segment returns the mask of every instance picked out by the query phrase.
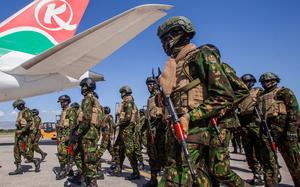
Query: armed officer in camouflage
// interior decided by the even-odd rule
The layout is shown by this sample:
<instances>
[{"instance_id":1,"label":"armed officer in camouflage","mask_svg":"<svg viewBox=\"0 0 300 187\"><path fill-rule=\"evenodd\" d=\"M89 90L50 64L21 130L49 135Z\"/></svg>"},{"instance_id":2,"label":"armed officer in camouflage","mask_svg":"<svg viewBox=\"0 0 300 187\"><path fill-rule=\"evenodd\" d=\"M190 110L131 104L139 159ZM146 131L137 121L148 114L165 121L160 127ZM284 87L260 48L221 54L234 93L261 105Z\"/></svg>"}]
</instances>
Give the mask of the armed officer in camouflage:
<instances>
[{"instance_id":1,"label":"armed officer in camouflage","mask_svg":"<svg viewBox=\"0 0 300 187\"><path fill-rule=\"evenodd\" d=\"M297 132L299 116L299 106L295 95L290 89L282 87L278 87L278 83L280 82L280 78L274 73L269 72L262 75L259 80L264 90L262 94L258 100L258 106L261 112L262 110L262 115L267 122L272 135L275 142L288 168L293 180L295 186L300 186L300 150L299 146L297 142Z\"/></svg>"},{"instance_id":2,"label":"armed officer in camouflage","mask_svg":"<svg viewBox=\"0 0 300 187\"><path fill-rule=\"evenodd\" d=\"M101 159L105 151L108 150L112 158L114 157L113 147L112 145L112 141L114 130L114 123L112 115L110 113L111 111L109 107L107 106L103 108L104 112L104 116L102 122L102 129L101 127L102 135L101 144L99 148L96 152L98 169L98 174L100 179L104 179L104 177L103 173L101 169Z\"/></svg>"},{"instance_id":3,"label":"armed officer in camouflage","mask_svg":"<svg viewBox=\"0 0 300 187\"><path fill-rule=\"evenodd\" d=\"M242 140L245 152L246 159L249 167L253 174L253 179L250 184L255 185L263 185L264 183L262 176L263 172L262 171L261 165L260 150L263 145L260 139L260 126L255 122L256 116L254 109L258 96L262 93L262 89L258 87L253 87L256 82L255 77L251 74L246 74L241 77L242 81L246 84L251 94L239 105L239 118L241 123L242 129Z\"/></svg>"},{"instance_id":4,"label":"armed officer in camouflage","mask_svg":"<svg viewBox=\"0 0 300 187\"><path fill-rule=\"evenodd\" d=\"M121 95L122 101L118 109L117 115L119 119L119 134L117 138L114 146L115 160L116 167L114 173L115 175L120 176L123 163L125 158L124 153L128 159L133 170L132 174L124 179L129 180L133 180L141 178L138 169L137 157L135 153L135 148L134 143L135 139L134 134L135 136L135 129L138 122L138 111L133 99L132 94L132 89L128 86L122 86L119 91Z\"/></svg>"},{"instance_id":5,"label":"armed officer in camouflage","mask_svg":"<svg viewBox=\"0 0 300 187\"><path fill-rule=\"evenodd\" d=\"M77 172L72 176L68 178L68 181L77 185L81 185L82 173L82 160L83 156L79 147L78 142L77 144L73 144L68 146L72 146L72 152L71 154L72 160L69 161L72 162L74 161L77 168ZM75 111L78 117L80 105L76 102L74 102L70 105L73 110L75 110ZM77 131L78 127L78 121L75 126L73 126L70 130L70 136L72 137L73 134ZM77 121L77 116L76 119ZM70 145L70 140L69 143Z\"/></svg>"},{"instance_id":6,"label":"armed officer in camouflage","mask_svg":"<svg viewBox=\"0 0 300 187\"><path fill-rule=\"evenodd\" d=\"M150 95L147 102L146 119L145 123L147 128L147 151L149 158L149 162L151 174L151 179L147 183L142 186L144 187L156 187L158 184L157 175L161 170L164 166L166 161L165 142L166 125L163 122L163 111L164 106L162 97L158 90L157 85L152 77L148 77L146 80L146 84Z\"/></svg>"},{"instance_id":7,"label":"armed officer in camouflage","mask_svg":"<svg viewBox=\"0 0 300 187\"><path fill-rule=\"evenodd\" d=\"M175 139L169 126L167 138L167 154L166 173L158 186L178 186L182 185L191 186L211 186L211 181L207 173L207 169L213 181L222 183L228 186L234 186L239 187L247 185L239 176L230 169L228 146L230 139L230 129L236 121L232 119L232 108L235 98L235 94L230 82L224 72L220 59L220 54L216 48L210 49L212 45L208 45L198 48L190 42L195 34L195 30L190 20L185 17L177 16L169 19L158 27L158 34L165 52L170 58L166 64L163 74L160 77L160 82L164 90L170 90L168 87L172 86L172 94L170 95L182 124L185 131L188 135L187 140L187 145L193 167L196 171L198 175L197 181L192 180L188 171L185 161L182 156L181 148Z\"/></svg>"},{"instance_id":8,"label":"armed officer in camouflage","mask_svg":"<svg viewBox=\"0 0 300 187\"><path fill-rule=\"evenodd\" d=\"M57 174L55 179L60 180L64 178L70 173L67 172L70 172L70 168L67 168L67 164L68 164L74 160L71 160L71 153L68 153L69 147L69 138L71 133L71 129L75 128L77 124L77 112L75 108L70 107L71 99L68 95L61 95L58 99L57 103L60 103L62 110L60 117L59 125L58 125L57 129L58 147L57 145L58 158L60 166L60 170Z\"/></svg>"},{"instance_id":9,"label":"armed officer in camouflage","mask_svg":"<svg viewBox=\"0 0 300 187\"><path fill-rule=\"evenodd\" d=\"M20 99L19 99L13 102L13 109L18 108L19 112L16 122L15 142L14 145L14 156L15 160L16 170L12 172L9 172L9 175L12 175L23 174L23 171L21 167L21 155L23 155L28 161L29 162L33 162L35 166L35 172L39 172L40 170L40 159L36 158L33 158L34 154L32 146L32 143L29 137L33 132L33 119L32 114L29 108L26 107L24 101Z\"/></svg>"},{"instance_id":10,"label":"armed officer in camouflage","mask_svg":"<svg viewBox=\"0 0 300 187\"><path fill-rule=\"evenodd\" d=\"M100 104L98 100L93 93L96 88L96 84L94 80L90 78L84 78L80 83L81 88L81 92L84 97L81 103L79 111L78 120L78 124L79 122L78 128L74 134L71 138L71 142L78 142L79 146L81 149L83 156L83 175L85 178L86 185L89 187L97 187L97 179L96 181L97 173L97 166L96 164L97 160L96 156L98 133L96 126L100 125L99 124L99 117L101 112L101 108Z\"/></svg>"},{"instance_id":11,"label":"armed officer in camouflage","mask_svg":"<svg viewBox=\"0 0 300 187\"><path fill-rule=\"evenodd\" d=\"M33 123L34 125L33 132L30 136L29 138L31 139L33 146L33 151L37 152L37 153L41 154L41 161L45 160L47 153L43 152L39 146L39 144L38 144L41 137L41 133L40 129L41 123L41 119L39 115L39 110L37 109L33 109L31 110L33 117Z\"/></svg>"}]
</instances>

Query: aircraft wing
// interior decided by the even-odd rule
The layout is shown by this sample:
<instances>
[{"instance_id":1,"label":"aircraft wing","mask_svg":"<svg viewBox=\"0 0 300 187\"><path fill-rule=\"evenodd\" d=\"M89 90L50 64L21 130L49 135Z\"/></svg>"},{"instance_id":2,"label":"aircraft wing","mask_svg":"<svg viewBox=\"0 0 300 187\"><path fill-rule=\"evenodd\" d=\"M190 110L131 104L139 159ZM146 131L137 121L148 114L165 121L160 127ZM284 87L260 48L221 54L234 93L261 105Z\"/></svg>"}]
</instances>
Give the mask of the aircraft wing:
<instances>
[{"instance_id":1,"label":"aircraft wing","mask_svg":"<svg viewBox=\"0 0 300 187\"><path fill-rule=\"evenodd\" d=\"M39 55L27 61L12 71L13 74L21 74L34 75L54 73L60 73L75 78L79 78L84 73L110 55L119 48L145 29L161 18L166 15L166 11L173 7L171 5L149 4L136 7L125 12L89 29L58 45Z\"/></svg>"}]
</instances>

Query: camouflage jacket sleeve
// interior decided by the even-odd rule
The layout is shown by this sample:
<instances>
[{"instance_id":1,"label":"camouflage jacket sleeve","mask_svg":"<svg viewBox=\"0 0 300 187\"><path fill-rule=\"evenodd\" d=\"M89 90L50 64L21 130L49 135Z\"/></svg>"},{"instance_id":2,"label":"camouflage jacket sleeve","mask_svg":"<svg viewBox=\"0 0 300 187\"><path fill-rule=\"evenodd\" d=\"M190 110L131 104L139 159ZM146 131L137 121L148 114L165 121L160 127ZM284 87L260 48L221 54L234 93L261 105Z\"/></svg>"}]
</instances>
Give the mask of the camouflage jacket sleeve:
<instances>
[{"instance_id":1,"label":"camouflage jacket sleeve","mask_svg":"<svg viewBox=\"0 0 300 187\"><path fill-rule=\"evenodd\" d=\"M122 121L119 122L123 123L127 123L131 121L133 108L134 107L134 103L131 101L126 101L123 106L123 112L125 113L124 118Z\"/></svg>"},{"instance_id":2,"label":"camouflage jacket sleeve","mask_svg":"<svg viewBox=\"0 0 300 187\"><path fill-rule=\"evenodd\" d=\"M26 108L23 114L23 118L26 120L26 124L24 128L21 129L22 133L23 133L30 129L30 128L33 124L33 117L31 111L27 108Z\"/></svg>"},{"instance_id":3,"label":"camouflage jacket sleeve","mask_svg":"<svg viewBox=\"0 0 300 187\"><path fill-rule=\"evenodd\" d=\"M77 125L77 112L75 108L70 108L67 112L67 117L69 120L70 129L72 129L76 127Z\"/></svg>"},{"instance_id":4,"label":"camouflage jacket sleeve","mask_svg":"<svg viewBox=\"0 0 300 187\"><path fill-rule=\"evenodd\" d=\"M244 83L236 74L235 70L230 66L226 63L221 63L222 67L226 74L228 79L229 79L231 86L234 92L235 97L233 106L237 107L240 102L244 100L244 99L250 95L249 91L247 87Z\"/></svg>"},{"instance_id":5,"label":"camouflage jacket sleeve","mask_svg":"<svg viewBox=\"0 0 300 187\"><path fill-rule=\"evenodd\" d=\"M189 114L192 121L199 120L201 119L219 115L220 112L225 110L231 106L234 99L234 93L231 86L229 81L226 76L219 63L216 63L214 54L210 53L206 51L206 52L200 50L200 51L197 57L196 62L198 66L198 76L203 83L207 86L207 90L208 98L204 100L204 103L199 105L196 109L192 110Z\"/></svg>"},{"instance_id":6,"label":"camouflage jacket sleeve","mask_svg":"<svg viewBox=\"0 0 300 187\"><path fill-rule=\"evenodd\" d=\"M35 116L34 119L34 129L35 131L40 129L39 128L39 127L41 123L41 118L39 116Z\"/></svg>"},{"instance_id":7,"label":"camouflage jacket sleeve","mask_svg":"<svg viewBox=\"0 0 300 187\"><path fill-rule=\"evenodd\" d=\"M112 115L109 115L108 119L109 131L110 135L113 135L115 125L113 119Z\"/></svg>"},{"instance_id":8,"label":"camouflage jacket sleeve","mask_svg":"<svg viewBox=\"0 0 300 187\"><path fill-rule=\"evenodd\" d=\"M284 102L286 106L287 111L286 128L287 131L293 133L297 133L299 113L299 106L295 95L290 89L286 88L283 88L278 91L276 96L278 100L280 100Z\"/></svg>"},{"instance_id":9,"label":"camouflage jacket sleeve","mask_svg":"<svg viewBox=\"0 0 300 187\"><path fill-rule=\"evenodd\" d=\"M90 127L90 124L92 117L93 100L92 96L88 96L90 95L86 96L85 97L82 101L81 106L81 110L83 114L82 121L79 123L77 133L80 136L84 136L87 132Z\"/></svg>"}]
</instances>

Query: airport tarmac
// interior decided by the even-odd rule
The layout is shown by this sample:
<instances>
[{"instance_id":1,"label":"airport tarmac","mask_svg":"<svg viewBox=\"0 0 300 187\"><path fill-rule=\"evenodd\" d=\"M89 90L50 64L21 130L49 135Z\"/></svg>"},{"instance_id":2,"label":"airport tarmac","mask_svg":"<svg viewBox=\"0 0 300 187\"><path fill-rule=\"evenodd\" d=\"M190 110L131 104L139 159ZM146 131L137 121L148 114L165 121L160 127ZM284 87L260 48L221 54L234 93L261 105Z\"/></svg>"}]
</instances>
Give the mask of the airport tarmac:
<instances>
[{"instance_id":1,"label":"airport tarmac","mask_svg":"<svg viewBox=\"0 0 300 187\"><path fill-rule=\"evenodd\" d=\"M33 164L27 164L22 161L22 167L26 172L22 175L9 176L7 173L15 169L13 153L14 136L6 136L2 135L4 136L0 136L0 165L2 166L0 169L0 187L54 187L65 186L78 187L75 185L69 184L66 179L60 180L55 180L55 176L52 169L59 166L56 154L57 151L55 141L49 140L41 140L40 145L42 150L48 153L48 155L45 161L41 163L41 170L39 173L35 173ZM129 168L129 163L127 159L125 161L125 168L123 171L122 177L118 177L110 176L108 172L110 166L109 162L111 158L108 152L106 151L103 158L104 164L103 162L102 166L106 172L104 180L98 180L98 186L121 187L127 187L140 186L148 180L150 176L149 173L148 158L144 151L144 155L146 167L146 171L141 172L142 177L139 180L129 181L124 180L124 177L129 175L132 172ZM240 154L231 154L231 165L232 169L240 175L243 179L247 181L252 179L252 174L248 168L247 164L245 161L245 156ZM282 159L281 155L279 155L279 161L282 167L280 171L282 175L282 180L279 186L282 187L289 187L294 186L290 175L287 168ZM37 153L35 153L36 158L41 156Z\"/></svg>"}]
</instances>

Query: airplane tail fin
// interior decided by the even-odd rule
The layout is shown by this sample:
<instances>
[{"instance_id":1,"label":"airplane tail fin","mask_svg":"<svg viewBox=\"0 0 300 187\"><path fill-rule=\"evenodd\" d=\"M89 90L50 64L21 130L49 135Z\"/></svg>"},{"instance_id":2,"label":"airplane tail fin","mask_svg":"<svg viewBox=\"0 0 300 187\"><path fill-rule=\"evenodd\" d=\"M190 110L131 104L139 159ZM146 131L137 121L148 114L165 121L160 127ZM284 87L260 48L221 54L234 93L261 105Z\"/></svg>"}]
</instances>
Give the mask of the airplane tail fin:
<instances>
[{"instance_id":1,"label":"airplane tail fin","mask_svg":"<svg viewBox=\"0 0 300 187\"><path fill-rule=\"evenodd\" d=\"M24 52L36 55L70 38L74 35L89 2L89 0L35 0L15 14L4 21L0 25L0 45L2 48Z\"/></svg>"}]
</instances>

